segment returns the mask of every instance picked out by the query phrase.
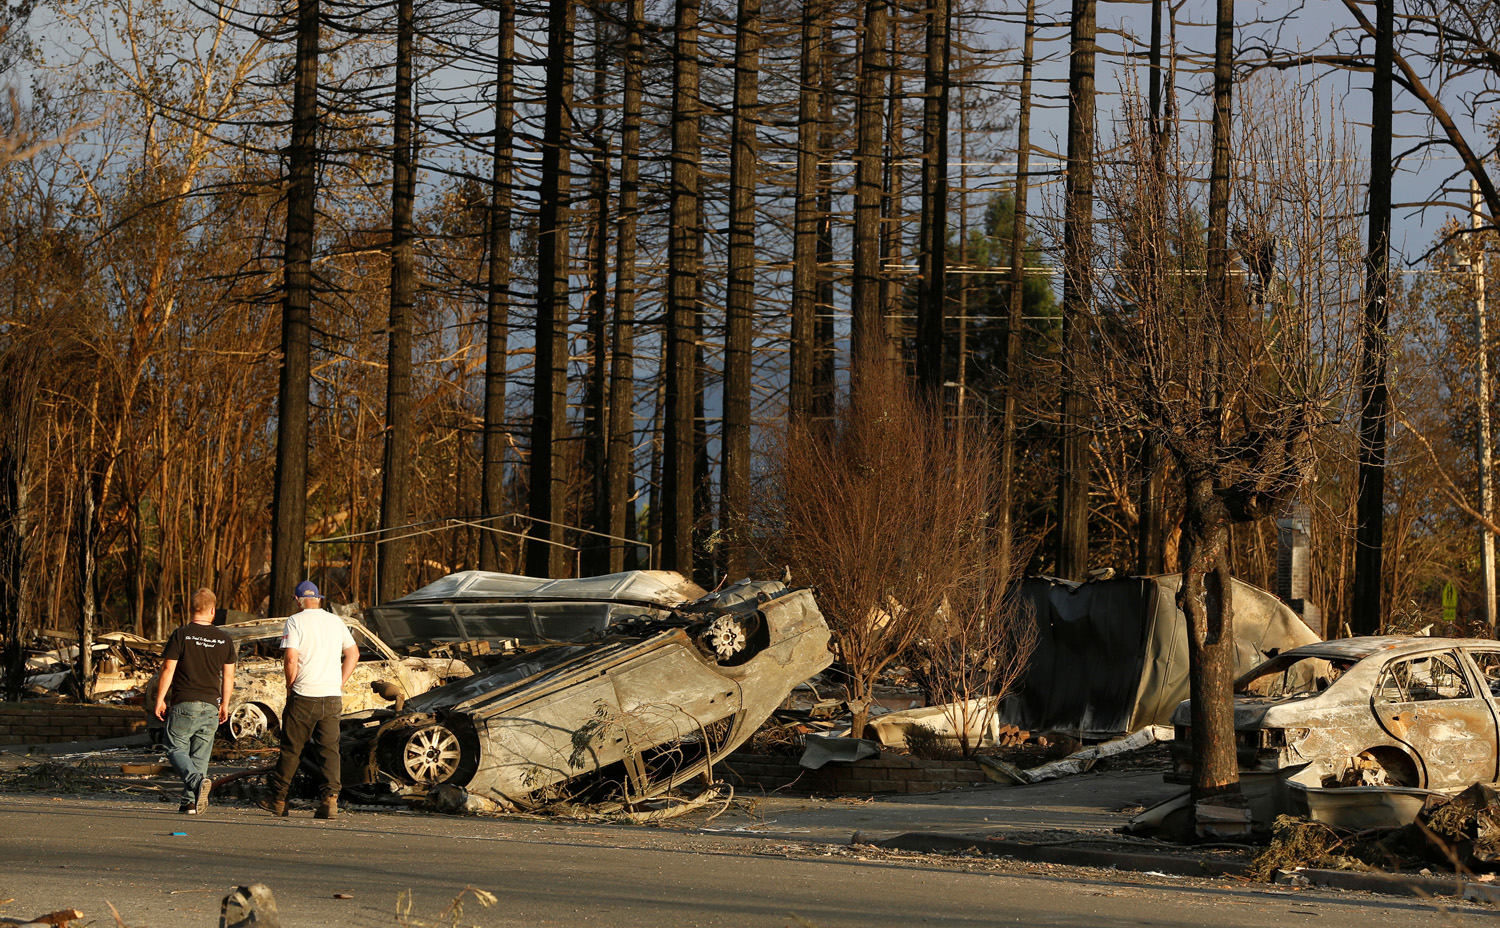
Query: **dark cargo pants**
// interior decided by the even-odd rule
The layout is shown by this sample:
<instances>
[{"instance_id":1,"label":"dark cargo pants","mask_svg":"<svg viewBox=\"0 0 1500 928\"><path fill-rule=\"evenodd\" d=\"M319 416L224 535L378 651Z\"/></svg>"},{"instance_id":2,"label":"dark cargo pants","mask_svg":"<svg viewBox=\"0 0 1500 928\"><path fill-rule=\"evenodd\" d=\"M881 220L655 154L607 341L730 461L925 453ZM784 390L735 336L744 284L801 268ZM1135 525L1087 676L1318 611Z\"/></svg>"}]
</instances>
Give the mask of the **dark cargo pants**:
<instances>
[{"instance_id":1,"label":"dark cargo pants","mask_svg":"<svg viewBox=\"0 0 1500 928\"><path fill-rule=\"evenodd\" d=\"M339 721L342 711L342 696L308 697L289 693L281 727L281 749L278 765L270 780L271 795L278 799L285 799L305 749L311 744L321 773L320 798L337 797L341 788L339 741Z\"/></svg>"}]
</instances>

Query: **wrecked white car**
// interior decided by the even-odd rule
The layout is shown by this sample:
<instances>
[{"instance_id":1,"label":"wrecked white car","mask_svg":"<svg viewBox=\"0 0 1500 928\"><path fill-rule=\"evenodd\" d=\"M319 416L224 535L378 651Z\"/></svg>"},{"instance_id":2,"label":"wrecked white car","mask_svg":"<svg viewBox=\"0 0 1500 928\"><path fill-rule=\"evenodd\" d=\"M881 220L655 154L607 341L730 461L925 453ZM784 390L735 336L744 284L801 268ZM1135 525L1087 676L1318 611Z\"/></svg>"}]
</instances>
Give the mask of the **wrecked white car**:
<instances>
[{"instance_id":1,"label":"wrecked white car","mask_svg":"<svg viewBox=\"0 0 1500 928\"><path fill-rule=\"evenodd\" d=\"M225 734L235 739L259 736L278 729L286 701L285 679L280 644L285 618L268 618L222 626L237 644L237 666L228 722L224 725ZM343 693L343 710L345 714L390 706L472 673L466 664L455 658L401 657L355 619L344 620L359 650L359 662ZM148 687L145 705L154 729L163 725L153 714L158 677L153 677Z\"/></svg>"},{"instance_id":2,"label":"wrecked white car","mask_svg":"<svg viewBox=\"0 0 1500 928\"><path fill-rule=\"evenodd\" d=\"M487 670L408 701L401 712L376 712L361 723L345 719L345 782L403 793L447 783L512 809L581 794L631 800L657 795L707 771L749 737L796 686L830 665L829 630L810 591L778 583L749 581L669 610L654 603L634 619L614 614L602 641L546 646L503 657Z\"/></svg>"},{"instance_id":3,"label":"wrecked white car","mask_svg":"<svg viewBox=\"0 0 1500 928\"><path fill-rule=\"evenodd\" d=\"M1307 792L1339 788L1379 787L1448 792L1500 779L1500 642L1491 640L1391 637L1365 637L1322 642L1286 651L1240 677L1235 684L1235 734L1242 779L1269 773ZM1192 773L1189 703L1184 702L1175 710L1174 779L1189 781Z\"/></svg>"}]
</instances>

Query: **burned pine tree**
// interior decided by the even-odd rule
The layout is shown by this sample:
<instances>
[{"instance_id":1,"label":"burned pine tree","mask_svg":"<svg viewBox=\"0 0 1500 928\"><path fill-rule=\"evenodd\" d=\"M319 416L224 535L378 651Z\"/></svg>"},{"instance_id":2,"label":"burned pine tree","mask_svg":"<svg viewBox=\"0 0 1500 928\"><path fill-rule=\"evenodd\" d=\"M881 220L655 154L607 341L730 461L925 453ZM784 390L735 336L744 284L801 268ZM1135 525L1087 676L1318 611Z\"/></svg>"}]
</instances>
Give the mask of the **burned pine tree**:
<instances>
[{"instance_id":1,"label":"burned pine tree","mask_svg":"<svg viewBox=\"0 0 1500 928\"><path fill-rule=\"evenodd\" d=\"M699 95L699 0L678 0L676 7L671 144L668 280L665 335L665 412L663 425L662 522L662 567L691 576L694 571L696 506L697 500L695 416L700 395L697 375L700 281L702 260L700 191L701 177L701 101Z\"/></svg>"},{"instance_id":2,"label":"burned pine tree","mask_svg":"<svg viewBox=\"0 0 1500 928\"><path fill-rule=\"evenodd\" d=\"M859 389L859 377L888 377L888 342L881 286L880 248L883 192L881 164L883 144L882 111L890 70L887 37L889 14L886 0L866 0L860 45L855 162L851 297L850 353L854 389Z\"/></svg>"},{"instance_id":3,"label":"burned pine tree","mask_svg":"<svg viewBox=\"0 0 1500 928\"><path fill-rule=\"evenodd\" d=\"M643 37L645 0L628 0L621 106L620 159L616 243L615 295L612 334L609 415L609 443L606 463L607 533L616 537L637 537L630 504L635 460L635 337L637 284L635 271L640 192L640 150L645 53ZM608 569L611 573L638 564L637 549L611 547Z\"/></svg>"},{"instance_id":4,"label":"burned pine tree","mask_svg":"<svg viewBox=\"0 0 1500 928\"><path fill-rule=\"evenodd\" d=\"M545 113L538 215L538 265L530 461L529 511L533 538L526 547L526 573L540 577L563 577L569 569L563 540L567 486L563 443L567 430L567 331L569 320L569 224L571 197L570 148L572 141L573 30L575 5L567 0L551 0L548 10L548 34L546 84L550 103Z\"/></svg>"},{"instance_id":5,"label":"burned pine tree","mask_svg":"<svg viewBox=\"0 0 1500 928\"><path fill-rule=\"evenodd\" d=\"M730 165L728 288L726 304L720 528L724 538L724 574L733 581L744 577L747 571L751 465L751 378L752 320L755 309L755 198L758 150L757 141L761 14L760 0L739 0L735 55L735 77Z\"/></svg>"},{"instance_id":6,"label":"burned pine tree","mask_svg":"<svg viewBox=\"0 0 1500 928\"><path fill-rule=\"evenodd\" d=\"M818 293L819 201L818 197L821 103L824 92L819 82L828 7L826 0L805 0L802 13L799 70L801 89L798 99L790 325L790 353L788 417L792 423L805 421L813 412L815 357L817 353L816 316Z\"/></svg>"},{"instance_id":7,"label":"burned pine tree","mask_svg":"<svg viewBox=\"0 0 1500 928\"><path fill-rule=\"evenodd\" d=\"M319 0L297 0L291 138L287 156L286 221L283 253L281 371L277 416L277 442L272 521L270 614L289 614L294 604L293 592L302 575L307 501L308 433L314 245L317 190L318 69L320 36Z\"/></svg>"},{"instance_id":8,"label":"burned pine tree","mask_svg":"<svg viewBox=\"0 0 1500 928\"><path fill-rule=\"evenodd\" d=\"M486 337L480 513L483 518L499 517L504 506L505 461L509 436L507 422L508 355L512 273L513 129L515 98L515 8L513 0L498 0L494 130L488 216L488 253L485 328ZM495 531L484 531L480 536L479 568L498 571L501 562L500 537Z\"/></svg>"},{"instance_id":9,"label":"burned pine tree","mask_svg":"<svg viewBox=\"0 0 1500 928\"><path fill-rule=\"evenodd\" d=\"M397 0L393 111L391 218L389 241L390 268L385 438L381 514L382 539L377 560L377 599L383 603L404 593L408 544L402 533L409 518L408 492L412 471L412 319L416 274L413 235L413 207L416 184L413 133L412 65L415 25L413 0Z\"/></svg>"}]
</instances>

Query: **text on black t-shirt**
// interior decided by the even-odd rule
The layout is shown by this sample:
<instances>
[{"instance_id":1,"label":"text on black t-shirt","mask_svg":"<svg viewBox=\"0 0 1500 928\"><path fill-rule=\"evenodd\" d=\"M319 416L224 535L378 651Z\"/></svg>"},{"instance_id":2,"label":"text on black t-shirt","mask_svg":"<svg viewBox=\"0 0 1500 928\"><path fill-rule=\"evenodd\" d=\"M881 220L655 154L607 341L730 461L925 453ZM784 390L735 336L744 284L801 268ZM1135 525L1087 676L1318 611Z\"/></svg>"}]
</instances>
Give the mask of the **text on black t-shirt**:
<instances>
[{"instance_id":1,"label":"text on black t-shirt","mask_svg":"<svg viewBox=\"0 0 1500 928\"><path fill-rule=\"evenodd\" d=\"M204 702L218 706L222 692L223 665L236 663L236 648L234 642L222 628L194 623L178 627L168 639L162 653L164 659L178 661L167 702L172 705L184 702Z\"/></svg>"}]
</instances>

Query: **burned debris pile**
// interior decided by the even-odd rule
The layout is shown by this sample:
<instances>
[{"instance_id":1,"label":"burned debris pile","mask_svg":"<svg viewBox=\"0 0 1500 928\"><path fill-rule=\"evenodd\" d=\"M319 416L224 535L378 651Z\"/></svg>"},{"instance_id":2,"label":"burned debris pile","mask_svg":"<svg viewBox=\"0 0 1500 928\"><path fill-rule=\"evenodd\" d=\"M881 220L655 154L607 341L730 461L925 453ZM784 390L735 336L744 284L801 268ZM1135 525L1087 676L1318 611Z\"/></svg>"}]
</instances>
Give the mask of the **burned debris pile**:
<instances>
[{"instance_id":1,"label":"burned debris pile","mask_svg":"<svg viewBox=\"0 0 1500 928\"><path fill-rule=\"evenodd\" d=\"M1492 786L1477 784L1450 798L1434 796L1412 824L1354 831L1292 816L1277 817L1268 846L1256 859L1251 871L1258 879L1273 880L1278 872L1301 868L1394 871L1424 868L1461 874L1478 874L1500 872L1500 798Z\"/></svg>"},{"instance_id":2,"label":"burned debris pile","mask_svg":"<svg viewBox=\"0 0 1500 928\"><path fill-rule=\"evenodd\" d=\"M94 678L89 682L93 701L105 703L125 703L141 698L149 681L160 668L161 643L124 632L110 632L96 636L93 647ZM21 693L24 700L60 701L79 698L80 692L77 665L80 648L75 644L55 644L60 640L76 640L66 633L51 631L38 634L25 650L24 675Z\"/></svg>"}]
</instances>

